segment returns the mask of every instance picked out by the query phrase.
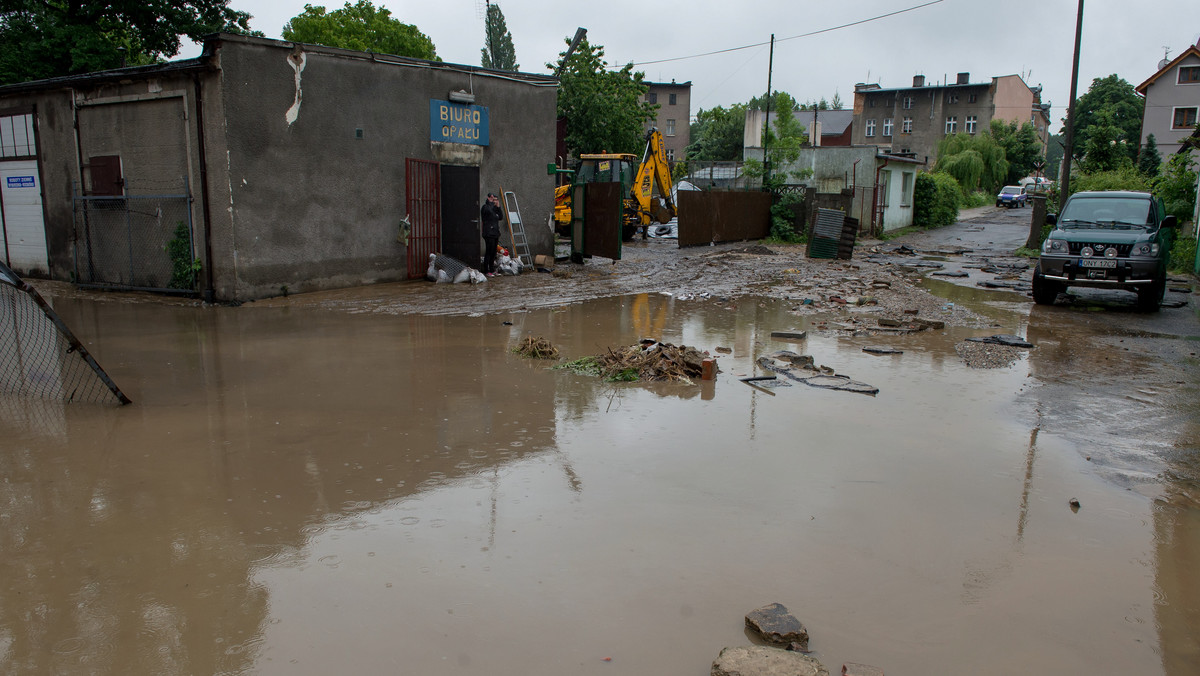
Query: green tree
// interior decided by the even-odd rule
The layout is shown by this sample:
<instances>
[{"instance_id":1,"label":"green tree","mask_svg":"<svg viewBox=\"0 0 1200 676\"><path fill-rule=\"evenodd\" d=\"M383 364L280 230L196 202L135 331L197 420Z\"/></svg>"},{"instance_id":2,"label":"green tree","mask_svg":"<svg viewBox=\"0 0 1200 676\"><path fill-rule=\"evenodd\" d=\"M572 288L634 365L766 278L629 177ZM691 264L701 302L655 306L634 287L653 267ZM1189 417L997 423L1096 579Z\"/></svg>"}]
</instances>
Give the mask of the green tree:
<instances>
[{"instance_id":1,"label":"green tree","mask_svg":"<svg viewBox=\"0 0 1200 676\"><path fill-rule=\"evenodd\" d=\"M1104 143L1113 140L1125 143L1121 146L1131 161L1135 161L1140 138L1144 102L1131 84L1115 74L1106 77L1094 79L1088 91L1076 101L1074 124L1074 159L1082 159L1086 154L1089 140L1096 134L1104 134ZM1104 127L1116 127L1116 135ZM1098 147L1099 139L1092 147Z\"/></svg>"},{"instance_id":2,"label":"green tree","mask_svg":"<svg viewBox=\"0 0 1200 676\"><path fill-rule=\"evenodd\" d=\"M439 61L432 40L414 26L392 18L390 10L376 7L368 0L359 0L353 6L347 1L343 8L327 12L325 7L306 4L303 13L292 18L283 27L282 36L285 40L362 51L366 51Z\"/></svg>"},{"instance_id":3,"label":"green tree","mask_svg":"<svg viewBox=\"0 0 1200 676\"><path fill-rule=\"evenodd\" d=\"M550 71L561 67L557 108L559 117L566 119L566 144L568 152L574 156L584 153L604 152L638 154L643 150L646 124L654 119L657 106L643 101L648 88L643 82L644 72L634 72L631 62L617 70L610 70L604 55L604 46L590 44L585 37L564 65L565 51L560 53L558 64L545 64Z\"/></svg>"},{"instance_id":4,"label":"green tree","mask_svg":"<svg viewBox=\"0 0 1200 676\"><path fill-rule=\"evenodd\" d=\"M1061 134L1055 134L1049 136L1046 152L1046 164L1042 174L1054 181L1058 176L1059 170L1064 152L1064 136Z\"/></svg>"},{"instance_id":5,"label":"green tree","mask_svg":"<svg viewBox=\"0 0 1200 676\"><path fill-rule=\"evenodd\" d=\"M1145 144L1139 152L1138 161L1138 168L1145 176L1153 176L1157 175L1162 159L1157 147L1156 139L1154 135L1150 133Z\"/></svg>"},{"instance_id":6,"label":"green tree","mask_svg":"<svg viewBox=\"0 0 1200 676\"><path fill-rule=\"evenodd\" d=\"M105 2L84 2L80 0L0 0L0 85L156 62L179 53L182 35L197 41L205 34L220 31L249 34L249 14L228 8L228 0L152 0L109 0Z\"/></svg>"},{"instance_id":7,"label":"green tree","mask_svg":"<svg viewBox=\"0 0 1200 676\"><path fill-rule=\"evenodd\" d=\"M1088 129L1088 136L1083 145L1083 157L1079 166L1086 173L1098 173L1117 170L1133 166L1133 158L1130 154L1129 146L1133 145L1126 140L1125 133L1117 123L1113 109L1105 108L1096 113L1096 121Z\"/></svg>"},{"instance_id":8,"label":"green tree","mask_svg":"<svg viewBox=\"0 0 1200 676\"><path fill-rule=\"evenodd\" d=\"M796 99L786 92L780 91L775 92L771 101L770 110L773 112L781 109L785 107L791 110L796 110L802 108ZM765 105L768 98L765 95L752 98L745 107L751 110L765 110Z\"/></svg>"},{"instance_id":9,"label":"green tree","mask_svg":"<svg viewBox=\"0 0 1200 676\"><path fill-rule=\"evenodd\" d=\"M734 161L742 159L746 108L744 104L733 104L728 110L720 106L706 110L700 109L696 115L696 121L691 125L690 134L692 141L686 151L686 158L690 160L713 161Z\"/></svg>"},{"instance_id":10,"label":"green tree","mask_svg":"<svg viewBox=\"0 0 1200 676\"><path fill-rule=\"evenodd\" d=\"M955 178L966 196L977 191L997 192L1008 175L1009 163L1005 156L1005 151L989 133L974 135L963 133L957 133L944 138L938 143L937 161L933 171L946 173Z\"/></svg>"},{"instance_id":11,"label":"green tree","mask_svg":"<svg viewBox=\"0 0 1200 676\"><path fill-rule=\"evenodd\" d=\"M1034 170L1034 163L1043 157L1043 149L1033 124L1028 121L1018 127L1017 122L993 119L990 124L989 133L1005 152L1005 158L1009 164L1007 175L1002 182L1006 185L1015 184L1021 179L1032 174Z\"/></svg>"},{"instance_id":12,"label":"green tree","mask_svg":"<svg viewBox=\"0 0 1200 676\"><path fill-rule=\"evenodd\" d=\"M1180 222L1188 221L1193 215L1197 198L1197 171L1190 152L1174 153L1164 165L1159 176L1152 180L1154 192L1163 199L1167 212L1176 215Z\"/></svg>"},{"instance_id":13,"label":"green tree","mask_svg":"<svg viewBox=\"0 0 1200 676\"><path fill-rule=\"evenodd\" d=\"M792 107L783 107L776 109L772 106L773 123L767 126L765 133L766 163L757 158L750 158L746 160L744 172L748 177L760 177L764 179L764 187L775 190L787 182L788 178L804 179L810 172L802 171L788 171L788 167L797 161L801 148L809 140L803 126L796 118ZM786 105L786 101L778 97L778 101Z\"/></svg>"},{"instance_id":14,"label":"green tree","mask_svg":"<svg viewBox=\"0 0 1200 676\"><path fill-rule=\"evenodd\" d=\"M488 3L485 24L485 46L481 49L482 57L481 65L485 68L515 72L519 69L519 65L516 61L515 52L511 34L508 30L504 16L498 4L494 3Z\"/></svg>"}]
</instances>

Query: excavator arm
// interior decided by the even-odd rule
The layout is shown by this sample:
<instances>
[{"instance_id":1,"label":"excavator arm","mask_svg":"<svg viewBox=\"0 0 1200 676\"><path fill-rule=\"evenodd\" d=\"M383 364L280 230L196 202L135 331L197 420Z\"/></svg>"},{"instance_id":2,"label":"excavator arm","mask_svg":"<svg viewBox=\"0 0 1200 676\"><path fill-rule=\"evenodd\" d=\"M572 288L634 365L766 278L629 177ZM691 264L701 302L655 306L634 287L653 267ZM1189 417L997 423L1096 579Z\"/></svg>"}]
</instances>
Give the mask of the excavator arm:
<instances>
[{"instance_id":1,"label":"excavator arm","mask_svg":"<svg viewBox=\"0 0 1200 676\"><path fill-rule=\"evenodd\" d=\"M642 161L635 178L633 194L637 204L641 225L647 225L653 220L666 224L676 216L676 207L671 194L672 182L670 169L666 156L662 134L655 128L651 128L646 135L646 146ZM655 201L653 195L656 183L665 208Z\"/></svg>"}]
</instances>

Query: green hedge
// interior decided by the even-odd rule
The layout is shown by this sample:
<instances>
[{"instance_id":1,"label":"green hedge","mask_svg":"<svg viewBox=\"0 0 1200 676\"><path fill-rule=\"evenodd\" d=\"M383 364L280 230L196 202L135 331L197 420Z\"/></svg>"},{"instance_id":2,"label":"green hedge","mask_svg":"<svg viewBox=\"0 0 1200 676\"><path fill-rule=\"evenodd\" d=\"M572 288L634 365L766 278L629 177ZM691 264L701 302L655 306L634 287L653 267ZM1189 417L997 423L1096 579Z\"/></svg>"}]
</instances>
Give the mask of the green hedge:
<instances>
[{"instance_id":1,"label":"green hedge","mask_svg":"<svg viewBox=\"0 0 1200 676\"><path fill-rule=\"evenodd\" d=\"M925 228L939 227L952 224L957 220L962 192L956 179L946 173L922 173L917 176L914 185L914 226Z\"/></svg>"}]
</instances>

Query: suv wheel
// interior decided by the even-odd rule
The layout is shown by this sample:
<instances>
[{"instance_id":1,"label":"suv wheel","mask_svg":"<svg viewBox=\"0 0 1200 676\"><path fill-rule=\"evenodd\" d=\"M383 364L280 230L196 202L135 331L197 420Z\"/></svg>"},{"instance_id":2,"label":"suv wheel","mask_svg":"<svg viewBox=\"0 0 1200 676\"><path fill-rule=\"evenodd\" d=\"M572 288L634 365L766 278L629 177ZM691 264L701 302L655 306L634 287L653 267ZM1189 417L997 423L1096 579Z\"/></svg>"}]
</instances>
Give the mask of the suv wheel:
<instances>
[{"instance_id":1,"label":"suv wheel","mask_svg":"<svg viewBox=\"0 0 1200 676\"><path fill-rule=\"evenodd\" d=\"M1166 283L1165 276L1156 280L1149 285L1137 288L1137 309L1144 312L1153 312L1158 311L1165 292Z\"/></svg>"},{"instance_id":2,"label":"suv wheel","mask_svg":"<svg viewBox=\"0 0 1200 676\"><path fill-rule=\"evenodd\" d=\"M1047 280L1041 272L1040 265L1033 272L1032 293L1035 303L1039 305L1052 305L1065 287L1059 282Z\"/></svg>"}]
</instances>

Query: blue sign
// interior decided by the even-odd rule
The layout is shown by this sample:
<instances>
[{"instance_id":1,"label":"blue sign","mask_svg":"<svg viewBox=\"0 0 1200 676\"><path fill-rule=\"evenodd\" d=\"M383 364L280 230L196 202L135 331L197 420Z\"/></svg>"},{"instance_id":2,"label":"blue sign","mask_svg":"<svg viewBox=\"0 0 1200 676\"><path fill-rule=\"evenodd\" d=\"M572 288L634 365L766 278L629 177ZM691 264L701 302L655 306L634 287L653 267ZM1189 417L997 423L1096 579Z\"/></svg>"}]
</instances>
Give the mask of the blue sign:
<instances>
[{"instance_id":1,"label":"blue sign","mask_svg":"<svg viewBox=\"0 0 1200 676\"><path fill-rule=\"evenodd\" d=\"M36 187L35 176L12 176L6 177L7 183L7 187L11 189L16 188L32 188Z\"/></svg>"},{"instance_id":2,"label":"blue sign","mask_svg":"<svg viewBox=\"0 0 1200 676\"><path fill-rule=\"evenodd\" d=\"M440 142L460 143L489 146L488 121L488 108L480 106L459 104L442 100L430 100L431 141Z\"/></svg>"}]
</instances>

